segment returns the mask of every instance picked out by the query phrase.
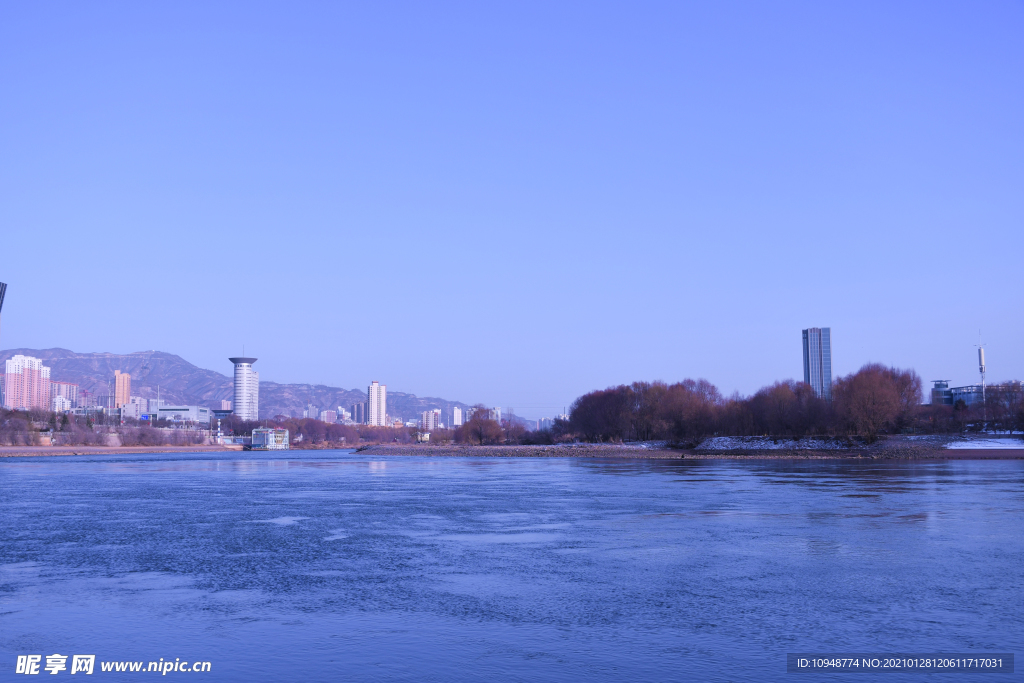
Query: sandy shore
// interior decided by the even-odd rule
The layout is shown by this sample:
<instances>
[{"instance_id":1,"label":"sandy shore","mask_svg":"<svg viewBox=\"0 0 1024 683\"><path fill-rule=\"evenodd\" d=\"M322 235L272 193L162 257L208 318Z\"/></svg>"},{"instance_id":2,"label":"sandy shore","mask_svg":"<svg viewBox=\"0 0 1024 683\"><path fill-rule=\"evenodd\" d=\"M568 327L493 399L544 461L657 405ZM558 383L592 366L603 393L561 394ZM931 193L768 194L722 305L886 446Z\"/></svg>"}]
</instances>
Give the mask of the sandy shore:
<instances>
[{"instance_id":1,"label":"sandy shore","mask_svg":"<svg viewBox=\"0 0 1024 683\"><path fill-rule=\"evenodd\" d=\"M242 447L220 446L209 446L155 446L149 447L143 446L133 447L87 446L0 446L0 457L59 456L101 454L107 455L128 454L163 453L192 453L234 451L240 451Z\"/></svg>"}]
</instances>

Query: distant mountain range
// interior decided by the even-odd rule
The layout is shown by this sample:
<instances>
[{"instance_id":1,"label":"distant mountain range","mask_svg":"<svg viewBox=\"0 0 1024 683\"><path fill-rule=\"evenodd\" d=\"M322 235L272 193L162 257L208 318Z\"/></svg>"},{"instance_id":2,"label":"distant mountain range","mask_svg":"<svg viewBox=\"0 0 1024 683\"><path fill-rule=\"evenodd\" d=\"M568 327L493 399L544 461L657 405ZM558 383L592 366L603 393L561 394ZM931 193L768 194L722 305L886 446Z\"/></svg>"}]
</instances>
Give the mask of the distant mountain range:
<instances>
[{"instance_id":1,"label":"distant mountain range","mask_svg":"<svg viewBox=\"0 0 1024 683\"><path fill-rule=\"evenodd\" d=\"M41 358L51 369L51 380L74 383L97 396L112 394L114 371L128 372L132 377L131 394L147 398L160 398L172 405L196 405L219 408L221 400L231 400L233 396L233 379L218 372L200 368L173 354L157 351L147 351L124 354L98 353L78 353L62 348L40 349L22 348L0 351L0 362L19 354ZM259 389L260 417L271 418L278 415L301 417L308 402L322 410L343 407L348 411L354 403L366 401L366 390L306 384L281 384L261 379ZM468 408L467 404L433 397L420 397L388 389L387 410L390 415L408 421L418 419L423 411L441 408L444 422L450 422L452 407Z\"/></svg>"}]
</instances>

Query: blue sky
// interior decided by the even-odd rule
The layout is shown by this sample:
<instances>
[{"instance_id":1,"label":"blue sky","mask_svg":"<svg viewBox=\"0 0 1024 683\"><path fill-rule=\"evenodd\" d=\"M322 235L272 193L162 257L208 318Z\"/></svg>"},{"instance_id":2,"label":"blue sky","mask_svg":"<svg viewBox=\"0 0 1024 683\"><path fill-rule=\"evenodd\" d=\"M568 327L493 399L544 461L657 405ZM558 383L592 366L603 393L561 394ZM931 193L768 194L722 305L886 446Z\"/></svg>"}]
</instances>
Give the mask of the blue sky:
<instances>
[{"instance_id":1,"label":"blue sky","mask_svg":"<svg viewBox=\"0 0 1024 683\"><path fill-rule=\"evenodd\" d=\"M530 416L551 414L587 390L639 379L708 378L728 394L801 375L800 329L831 325L837 375L871 361L915 368L925 378L973 382L979 328L988 344L989 379L1024 378L1021 256L1024 236L1024 4L1017 2L818 2L488 3L0 3L0 279L9 283L0 345L120 352L159 348L225 374L244 343L265 380L362 387L377 379L393 390L513 407Z\"/></svg>"}]
</instances>

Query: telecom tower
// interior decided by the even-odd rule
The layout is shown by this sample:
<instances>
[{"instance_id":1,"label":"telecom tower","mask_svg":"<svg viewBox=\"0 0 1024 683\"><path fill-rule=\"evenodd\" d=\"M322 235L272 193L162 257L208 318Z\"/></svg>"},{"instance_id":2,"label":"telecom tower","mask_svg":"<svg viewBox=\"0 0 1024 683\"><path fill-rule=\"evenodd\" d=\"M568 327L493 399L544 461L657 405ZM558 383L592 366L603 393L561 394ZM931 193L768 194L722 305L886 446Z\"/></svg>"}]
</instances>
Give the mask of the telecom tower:
<instances>
[{"instance_id":1,"label":"telecom tower","mask_svg":"<svg viewBox=\"0 0 1024 683\"><path fill-rule=\"evenodd\" d=\"M983 412L983 420L987 421L986 389L985 382L986 366L985 362L984 345L981 340L981 334L979 330L979 343L977 346L978 350L979 370L981 381L982 394Z\"/></svg>"}]
</instances>

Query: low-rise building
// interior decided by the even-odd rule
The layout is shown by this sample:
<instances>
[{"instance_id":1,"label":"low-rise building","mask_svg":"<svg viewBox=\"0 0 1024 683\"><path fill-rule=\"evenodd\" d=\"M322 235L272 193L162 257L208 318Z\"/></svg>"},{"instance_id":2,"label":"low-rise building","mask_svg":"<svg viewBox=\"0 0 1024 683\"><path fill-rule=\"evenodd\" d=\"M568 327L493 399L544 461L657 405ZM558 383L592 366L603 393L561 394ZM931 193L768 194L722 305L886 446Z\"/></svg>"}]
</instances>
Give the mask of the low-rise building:
<instances>
[{"instance_id":1,"label":"low-rise building","mask_svg":"<svg viewBox=\"0 0 1024 683\"><path fill-rule=\"evenodd\" d=\"M931 392L931 405L953 405L954 401L952 397L952 392L948 384L948 380L934 380Z\"/></svg>"},{"instance_id":2,"label":"low-rise building","mask_svg":"<svg viewBox=\"0 0 1024 683\"><path fill-rule=\"evenodd\" d=\"M63 396L58 395L53 397L52 402L52 410L55 412L62 413L71 411L75 407L69 399Z\"/></svg>"},{"instance_id":3,"label":"low-rise building","mask_svg":"<svg viewBox=\"0 0 1024 683\"><path fill-rule=\"evenodd\" d=\"M958 400L963 400L966 405L982 404L983 400L983 389L981 384L950 388L949 390L951 398L951 404L955 405Z\"/></svg>"},{"instance_id":4,"label":"low-rise building","mask_svg":"<svg viewBox=\"0 0 1024 683\"><path fill-rule=\"evenodd\" d=\"M169 406L161 405L154 411L149 414L156 414L156 419L184 423L209 424L211 415L209 408L198 406Z\"/></svg>"},{"instance_id":5,"label":"low-rise building","mask_svg":"<svg viewBox=\"0 0 1024 683\"><path fill-rule=\"evenodd\" d=\"M142 416L146 414L146 411L142 403L129 401L120 408L122 420L127 419L141 420ZM134 399L139 397L130 397Z\"/></svg>"},{"instance_id":6,"label":"low-rise building","mask_svg":"<svg viewBox=\"0 0 1024 683\"><path fill-rule=\"evenodd\" d=\"M272 428L255 428L252 433L251 450L286 450L290 448L289 437L289 431L286 429Z\"/></svg>"}]
</instances>

